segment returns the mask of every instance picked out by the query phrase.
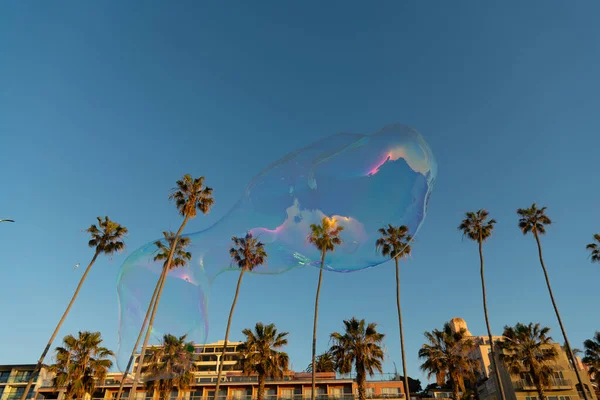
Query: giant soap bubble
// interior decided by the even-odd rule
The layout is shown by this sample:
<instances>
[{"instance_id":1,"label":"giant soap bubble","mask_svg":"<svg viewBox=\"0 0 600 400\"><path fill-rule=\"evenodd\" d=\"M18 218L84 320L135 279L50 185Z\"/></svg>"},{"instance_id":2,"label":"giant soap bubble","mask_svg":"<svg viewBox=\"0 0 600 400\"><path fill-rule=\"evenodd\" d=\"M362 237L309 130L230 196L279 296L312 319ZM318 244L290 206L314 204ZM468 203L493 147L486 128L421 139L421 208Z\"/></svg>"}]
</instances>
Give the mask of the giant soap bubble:
<instances>
[{"instance_id":1,"label":"giant soap bubble","mask_svg":"<svg viewBox=\"0 0 600 400\"><path fill-rule=\"evenodd\" d=\"M241 198L229 213L209 228L189 235L193 257L189 267L173 271L169 274L155 323L153 334L157 336L163 333L188 334L188 339L202 344L208 330L206 304L209 284L221 273L233 269L228 253L233 235L240 236L250 231L264 243L269 256L268 263L252 272L260 274L278 274L296 267L320 266L320 253L306 240L311 223L319 223L324 216L334 217L344 229L341 235L344 243L326 256L324 269L337 272L352 272L374 267L389 260L375 250L378 229L387 224L406 225L414 237L424 220L437 172L436 161L427 143L416 130L399 124L387 126L374 134L337 134L321 140L288 155L263 170L250 182ZM156 247L151 243L133 252L124 262L118 281L120 309L120 336L118 366L124 368L140 328L148 302L162 266L152 261Z\"/></svg>"}]
</instances>

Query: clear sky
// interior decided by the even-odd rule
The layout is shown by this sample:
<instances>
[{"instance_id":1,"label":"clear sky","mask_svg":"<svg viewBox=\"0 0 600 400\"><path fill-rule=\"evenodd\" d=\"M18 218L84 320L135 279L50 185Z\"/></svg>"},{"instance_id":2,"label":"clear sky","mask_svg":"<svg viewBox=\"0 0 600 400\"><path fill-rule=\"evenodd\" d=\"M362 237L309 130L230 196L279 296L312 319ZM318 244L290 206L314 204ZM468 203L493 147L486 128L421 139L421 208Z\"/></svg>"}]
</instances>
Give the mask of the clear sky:
<instances>
[{"instance_id":1,"label":"clear sky","mask_svg":"<svg viewBox=\"0 0 600 400\"><path fill-rule=\"evenodd\" d=\"M84 230L100 215L107 215L129 227L128 251L112 259L99 258L59 337L81 330L101 330L108 346L116 349L118 321L116 276L126 254L181 223L174 206L167 201L168 191L182 174L204 175L215 191L216 204L210 213L189 223L188 233L204 228L228 211L256 172L291 151L339 131L369 133L389 123L400 122L419 129L438 159L439 174L426 220L414 246L412 259L402 264L402 296L410 376L423 379L416 356L425 332L456 316L466 319L473 334L485 334L476 244L462 240L457 228L465 211L486 208L498 222L493 238L484 245L492 332L500 334L505 324L536 321L551 327L554 338L562 342L537 257L534 239L518 232L515 210L538 201L555 221L542 241L553 288L573 345L578 347L599 328L598 314L600 267L590 264L584 247L600 229L597 153L600 148L600 23L600 3L588 1L473 2L273 2L157 2L114 1L53 3L34 2L4 2L0 7L0 218L14 217L16 224L0 223L1 291L0 363L31 363L37 359L83 272L75 263L86 265L92 255ZM271 322L291 334L288 348L295 370L304 369L309 361L317 270L303 269L276 276L250 276L244 281L232 328L231 340L242 339L240 331L258 321ZM342 329L342 319L354 316L378 322L387 339L386 373L400 362L392 266L350 274L324 274L317 348L325 350L330 332ZM222 339L237 274L218 277L211 291L209 340Z\"/></svg>"}]
</instances>

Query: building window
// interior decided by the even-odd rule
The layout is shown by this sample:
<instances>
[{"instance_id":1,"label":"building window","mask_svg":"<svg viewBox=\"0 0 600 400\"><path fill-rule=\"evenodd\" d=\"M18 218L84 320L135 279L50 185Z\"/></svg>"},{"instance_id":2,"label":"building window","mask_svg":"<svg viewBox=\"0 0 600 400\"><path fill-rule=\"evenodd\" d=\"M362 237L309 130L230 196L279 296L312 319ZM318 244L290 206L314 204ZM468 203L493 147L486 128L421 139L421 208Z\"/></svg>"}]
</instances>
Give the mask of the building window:
<instances>
[{"instance_id":1,"label":"building window","mask_svg":"<svg viewBox=\"0 0 600 400\"><path fill-rule=\"evenodd\" d=\"M370 387L366 387L368 388L365 388L366 396L368 398L372 398L374 395L374 388Z\"/></svg>"},{"instance_id":2,"label":"building window","mask_svg":"<svg viewBox=\"0 0 600 400\"><path fill-rule=\"evenodd\" d=\"M10 371L0 371L0 383L7 383L10 375Z\"/></svg>"},{"instance_id":3,"label":"building window","mask_svg":"<svg viewBox=\"0 0 600 400\"><path fill-rule=\"evenodd\" d=\"M537 397L535 396L526 396L526 400L537 400Z\"/></svg>"},{"instance_id":4,"label":"building window","mask_svg":"<svg viewBox=\"0 0 600 400\"><path fill-rule=\"evenodd\" d=\"M339 398L343 397L343 388L331 388L331 397L336 398L336 399Z\"/></svg>"},{"instance_id":5,"label":"building window","mask_svg":"<svg viewBox=\"0 0 600 400\"><path fill-rule=\"evenodd\" d=\"M395 387L396 388L385 388L385 387L381 389L381 393L383 397L398 397L400 392L399 388Z\"/></svg>"},{"instance_id":6,"label":"building window","mask_svg":"<svg viewBox=\"0 0 600 400\"><path fill-rule=\"evenodd\" d=\"M558 400L558 396L549 396L548 395L547 400Z\"/></svg>"},{"instance_id":7,"label":"building window","mask_svg":"<svg viewBox=\"0 0 600 400\"><path fill-rule=\"evenodd\" d=\"M30 379L31 375L31 371L17 371L15 375L14 382L19 382L17 383L26 382Z\"/></svg>"}]
</instances>

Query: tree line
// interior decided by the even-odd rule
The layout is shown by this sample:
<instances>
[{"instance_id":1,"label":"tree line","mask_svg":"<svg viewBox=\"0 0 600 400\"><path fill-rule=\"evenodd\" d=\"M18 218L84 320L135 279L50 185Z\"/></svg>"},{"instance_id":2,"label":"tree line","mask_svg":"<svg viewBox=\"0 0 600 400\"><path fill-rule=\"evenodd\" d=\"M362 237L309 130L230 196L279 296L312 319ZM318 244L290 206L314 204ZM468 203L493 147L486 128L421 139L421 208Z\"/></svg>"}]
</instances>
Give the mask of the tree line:
<instances>
[{"instance_id":1,"label":"tree line","mask_svg":"<svg viewBox=\"0 0 600 400\"><path fill-rule=\"evenodd\" d=\"M200 213L207 214L214 204L213 189L205 185L203 176L195 178L188 174L176 181L176 186L168 196L183 219L177 232L164 231L162 240L155 242L158 251L153 260L163 262L163 267L147 309L139 334L124 372L124 377L131 368L136 351L142 342L140 359L145 360L150 336L168 273L172 270L187 265L193 255L185 249L191 244L190 238L181 236L186 224ZM89 245L95 252L78 285L73 296L40 357L21 398L25 400L35 377L39 371L91 268L100 254L109 255L122 251L125 247L124 240L128 229L107 217L98 218L98 225L92 225L86 230L92 236ZM373 245L382 255L395 260L395 287L405 393L410 397L403 336L403 329L400 296L400 277L399 260L410 256L412 236L406 226L394 226L390 224L379 229L380 236ZM217 394L221 381L221 375L224 352L228 342L230 327L244 274L263 264L268 257L263 244L248 232L244 237L232 237L232 247L230 253L232 260L239 268L240 272L226 328L224 346L216 386ZM320 224L312 224L307 239L321 254L319 274L315 299L311 362L313 366L316 362L316 343L320 292L326 255L342 243L343 226L339 226L334 218L324 216ZM529 208L518 210L519 227L524 234L532 233L537 243L540 261L554 308L563 334L570 359L574 359L551 288L543 257L539 236L545 234L545 227L552 223L545 213L546 207L538 208L535 203ZM484 210L466 213L466 217L459 227L463 234L479 244L480 269L485 317L490 341L492 337L488 318L482 245L491 235L496 221L488 218L488 212ZM588 245L592 261L600 263L600 233L593 236L596 242ZM138 382L143 374L144 363L138 363L133 377ZM311 400L315 400L315 369L312 368L312 382ZM116 399L119 400L123 388L122 384ZM136 389L134 385L130 394L135 395ZM502 400L506 400L501 389ZM576 369L580 385L581 380Z\"/></svg>"}]
</instances>

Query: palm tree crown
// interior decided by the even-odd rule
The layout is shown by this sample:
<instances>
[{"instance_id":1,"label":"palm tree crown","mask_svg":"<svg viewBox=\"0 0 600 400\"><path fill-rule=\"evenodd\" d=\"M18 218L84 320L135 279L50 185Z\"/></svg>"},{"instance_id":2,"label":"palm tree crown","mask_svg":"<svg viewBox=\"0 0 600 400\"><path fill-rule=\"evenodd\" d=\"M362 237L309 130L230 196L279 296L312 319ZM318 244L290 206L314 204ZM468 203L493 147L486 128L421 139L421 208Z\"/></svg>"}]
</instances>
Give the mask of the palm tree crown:
<instances>
[{"instance_id":1,"label":"palm tree crown","mask_svg":"<svg viewBox=\"0 0 600 400\"><path fill-rule=\"evenodd\" d=\"M252 233L247 233L244 238L232 237L233 246L230 250L230 255L233 261L239 268L247 271L251 271L258 266L264 264L267 258L267 254L264 247L264 244L258 240L258 238L253 237Z\"/></svg>"},{"instance_id":2,"label":"palm tree crown","mask_svg":"<svg viewBox=\"0 0 600 400\"><path fill-rule=\"evenodd\" d=\"M380 251L383 256L388 256L393 259L401 258L409 256L411 253L411 244L412 238L408 233L408 227L404 226L395 227L390 224L387 227L381 228L377 231L382 235L376 242L376 249Z\"/></svg>"},{"instance_id":3,"label":"palm tree crown","mask_svg":"<svg viewBox=\"0 0 600 400\"><path fill-rule=\"evenodd\" d=\"M48 370L56 375L53 381L55 389L66 389L66 399L72 399L73 397L82 398L87 394L93 394L95 389L96 381L102 380L106 377L108 370L112 367L113 363L108 357L114 357L113 352L106 348L101 346L102 340L100 332L91 332L85 331L79 332L78 337L71 335L65 336L63 340L63 347L56 347L56 352L55 363L49 366Z\"/></svg>"},{"instance_id":4,"label":"palm tree crown","mask_svg":"<svg viewBox=\"0 0 600 400\"><path fill-rule=\"evenodd\" d=\"M187 335L177 337L170 334L164 334L161 346L152 349L151 354L147 354L145 358L150 358L142 368L147 389L157 391L160 399L167 399L173 387L177 388L179 391L187 389L193 382L194 378L193 373L195 371L194 360L194 346L193 342L186 342Z\"/></svg>"},{"instance_id":5,"label":"palm tree crown","mask_svg":"<svg viewBox=\"0 0 600 400\"><path fill-rule=\"evenodd\" d=\"M85 231L91 234L91 238L88 243L89 247L95 247L98 254L99 253L103 253L107 255L111 255L122 251L126 247L122 239L127 235L128 231L127 228L109 219L107 215L103 219L97 216L98 226L93 224Z\"/></svg>"},{"instance_id":6,"label":"palm tree crown","mask_svg":"<svg viewBox=\"0 0 600 400\"><path fill-rule=\"evenodd\" d=\"M551 220L545 213L547 207L538 208L535 202L530 208L522 209L518 209L517 213L520 217L518 225L524 235L528 233L546 234L545 226L552 224Z\"/></svg>"},{"instance_id":7,"label":"palm tree crown","mask_svg":"<svg viewBox=\"0 0 600 400\"><path fill-rule=\"evenodd\" d=\"M476 212L469 212L465 213L465 218L458 227L458 230L462 231L463 235L474 241L486 241L491 235L496 223L496 219L487 219L489 215L488 210L481 209Z\"/></svg>"},{"instance_id":8,"label":"palm tree crown","mask_svg":"<svg viewBox=\"0 0 600 400\"><path fill-rule=\"evenodd\" d=\"M586 246L586 250L590 250L591 261L594 262L599 262L600 264L600 234L594 234L594 241L598 243L591 243Z\"/></svg>"},{"instance_id":9,"label":"palm tree crown","mask_svg":"<svg viewBox=\"0 0 600 400\"><path fill-rule=\"evenodd\" d=\"M185 250L187 246L191 243L191 239L188 237L179 237L170 265L170 269L186 266L192 257L191 253ZM157 248L157 254L153 257L154 261L164 261L164 267L167 267L168 258L174 242L175 240L175 234L170 231L165 231L163 233L165 245L162 240L155 241L155 245Z\"/></svg>"},{"instance_id":10,"label":"palm tree crown","mask_svg":"<svg viewBox=\"0 0 600 400\"><path fill-rule=\"evenodd\" d=\"M333 252L336 246L340 245L343 242L339 236L344 227L338 225L335 219L325 216L322 220L321 224L311 224L310 226L311 232L308 237L308 241L312 244L324 254L326 252Z\"/></svg>"},{"instance_id":11,"label":"palm tree crown","mask_svg":"<svg viewBox=\"0 0 600 400\"><path fill-rule=\"evenodd\" d=\"M552 364L558 357L558 352L552 344L552 339L548 334L551 328L545 327L541 327L539 323L530 323L527 325L518 323L513 327L506 326L503 335L506 339L498 343L499 347L503 350L500 354L500 358L503 362L510 373L518 375L525 371L529 373L528 377L536 387L541 400L545 400L544 389L549 383L553 373Z\"/></svg>"},{"instance_id":12,"label":"palm tree crown","mask_svg":"<svg viewBox=\"0 0 600 400\"><path fill-rule=\"evenodd\" d=\"M335 363L333 358L331 352L328 351L321 354L316 357L315 368L315 372L335 372ZM313 372L313 366L311 362L307 367L306 372Z\"/></svg>"},{"instance_id":13,"label":"palm tree crown","mask_svg":"<svg viewBox=\"0 0 600 400\"><path fill-rule=\"evenodd\" d=\"M381 333L377 332L377 323L371 323L367 324L364 319L358 320L354 317L349 320L343 320L345 329L345 333L333 332L330 336L333 343L330 349L337 371L343 374L351 373L353 365L357 376L357 383L359 387L359 399L364 400L366 395L365 383L366 381L366 374L372 375L377 371L382 373L382 362L384 358L384 352L382 347L382 343L385 335Z\"/></svg>"},{"instance_id":14,"label":"palm tree crown","mask_svg":"<svg viewBox=\"0 0 600 400\"><path fill-rule=\"evenodd\" d=\"M585 351L585 355L582 361L588 365L590 374L597 383L600 383L600 332L595 332L593 339L589 339L585 340L584 345Z\"/></svg>"},{"instance_id":15,"label":"palm tree crown","mask_svg":"<svg viewBox=\"0 0 600 400\"><path fill-rule=\"evenodd\" d=\"M208 213L214 202L212 195L213 189L204 185L204 177L192 178L191 174L186 174L181 179L176 182L176 187L169 196L169 200L174 200L181 215L185 217L194 218L197 214L198 209L204 214Z\"/></svg>"},{"instance_id":16,"label":"palm tree crown","mask_svg":"<svg viewBox=\"0 0 600 400\"><path fill-rule=\"evenodd\" d=\"M244 329L242 332L246 337L246 341L239 346L240 358L239 363L242 370L245 375L258 375L259 385L258 396L258 400L262 400L264 391L265 382L267 378L281 378L284 372L288 370L289 358L287 353L280 351L280 349L288 344L287 338L288 332L278 332L274 324L265 325L259 322L255 326L254 331L248 328Z\"/></svg>"},{"instance_id":17,"label":"palm tree crown","mask_svg":"<svg viewBox=\"0 0 600 400\"><path fill-rule=\"evenodd\" d=\"M479 362L470 356L475 347L475 342L468 337L464 328L459 331L453 331L449 323L445 323L442 330L435 329L431 332L425 332L425 336L428 342L419 350L418 356L426 361L420 366L421 370L427 373L428 379L435 375L437 384L444 385L448 377L452 383L454 398L457 400L461 391L464 393L466 389L465 381L469 381L474 382L479 368Z\"/></svg>"}]
</instances>

